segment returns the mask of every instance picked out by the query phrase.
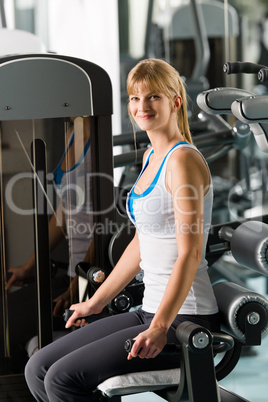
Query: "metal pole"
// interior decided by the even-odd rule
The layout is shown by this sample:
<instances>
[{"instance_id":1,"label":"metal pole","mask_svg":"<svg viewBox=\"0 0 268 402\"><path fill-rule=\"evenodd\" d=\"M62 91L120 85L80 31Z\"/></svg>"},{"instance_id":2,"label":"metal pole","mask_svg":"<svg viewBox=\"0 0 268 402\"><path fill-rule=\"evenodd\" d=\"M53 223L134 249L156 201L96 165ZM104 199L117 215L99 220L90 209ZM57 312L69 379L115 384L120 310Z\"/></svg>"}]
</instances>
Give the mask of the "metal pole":
<instances>
[{"instance_id":1,"label":"metal pole","mask_svg":"<svg viewBox=\"0 0 268 402\"><path fill-rule=\"evenodd\" d=\"M5 13L4 0L0 0L0 6L1 22L2 28L7 28L6 17Z\"/></svg>"},{"instance_id":2,"label":"metal pole","mask_svg":"<svg viewBox=\"0 0 268 402\"><path fill-rule=\"evenodd\" d=\"M38 319L38 331L39 349L52 342L52 333L53 329L52 324L52 308L51 285L49 250L49 237L48 226L47 201L43 191L43 187L46 192L46 152L44 142L40 139L35 139L32 145L32 160L34 168L33 191L34 204L35 214L34 218L35 238L35 249L36 271ZM42 184L42 189L40 189L40 180ZM37 175L39 175L39 179L38 181Z\"/></svg>"},{"instance_id":3,"label":"metal pole","mask_svg":"<svg viewBox=\"0 0 268 402\"><path fill-rule=\"evenodd\" d=\"M195 41L196 57L196 61L193 73L191 79L195 80L203 76L206 76L207 69L210 57L210 50L204 20L203 16L202 7L196 0L191 0L190 4L195 32Z\"/></svg>"}]
</instances>

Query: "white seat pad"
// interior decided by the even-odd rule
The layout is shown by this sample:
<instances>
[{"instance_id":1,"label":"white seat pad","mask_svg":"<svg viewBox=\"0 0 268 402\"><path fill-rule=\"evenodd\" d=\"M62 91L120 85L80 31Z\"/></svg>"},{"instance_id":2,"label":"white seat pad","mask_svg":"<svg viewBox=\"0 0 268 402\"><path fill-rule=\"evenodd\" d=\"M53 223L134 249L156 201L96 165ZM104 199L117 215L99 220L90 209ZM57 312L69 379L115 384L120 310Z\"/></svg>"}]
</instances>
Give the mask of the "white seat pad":
<instances>
[{"instance_id":1,"label":"white seat pad","mask_svg":"<svg viewBox=\"0 0 268 402\"><path fill-rule=\"evenodd\" d=\"M138 372L121 375L112 377L104 381L98 385L97 389L101 391L103 395L110 397L117 395L124 395L134 393L158 390L164 388L168 386L175 386L179 384L180 378L180 371L179 367L174 369L152 371Z\"/></svg>"}]
</instances>

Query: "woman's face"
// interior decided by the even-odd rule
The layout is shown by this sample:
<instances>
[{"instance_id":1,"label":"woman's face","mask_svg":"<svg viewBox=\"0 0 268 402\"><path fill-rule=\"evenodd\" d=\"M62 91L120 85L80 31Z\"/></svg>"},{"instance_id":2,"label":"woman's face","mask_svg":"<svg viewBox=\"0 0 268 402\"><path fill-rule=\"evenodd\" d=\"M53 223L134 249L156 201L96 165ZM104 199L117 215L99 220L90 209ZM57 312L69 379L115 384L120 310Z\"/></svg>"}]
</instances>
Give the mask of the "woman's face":
<instances>
[{"instance_id":1,"label":"woman's face","mask_svg":"<svg viewBox=\"0 0 268 402\"><path fill-rule=\"evenodd\" d=\"M172 106L170 100L166 95L149 90L146 85L139 85L136 92L129 95L129 110L132 116L137 124L141 130L148 131L163 130L170 124L170 120L173 115L176 120L175 110Z\"/></svg>"}]
</instances>

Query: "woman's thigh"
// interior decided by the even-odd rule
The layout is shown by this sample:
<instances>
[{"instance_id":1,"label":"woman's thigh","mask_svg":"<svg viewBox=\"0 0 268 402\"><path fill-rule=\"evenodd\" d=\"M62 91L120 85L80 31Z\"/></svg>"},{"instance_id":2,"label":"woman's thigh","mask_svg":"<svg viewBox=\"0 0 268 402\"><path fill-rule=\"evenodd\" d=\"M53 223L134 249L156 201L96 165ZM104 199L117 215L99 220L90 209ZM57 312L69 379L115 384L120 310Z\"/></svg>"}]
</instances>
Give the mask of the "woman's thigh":
<instances>
[{"instance_id":1,"label":"woman's thigh","mask_svg":"<svg viewBox=\"0 0 268 402\"><path fill-rule=\"evenodd\" d=\"M25 371L25 377L28 385L31 391L38 401L45 401L49 400L45 388L45 378L52 388L55 380L59 383L66 380L62 377L66 373L69 380L68 383L71 389L71 383L76 381L77 376L79 379L79 387L84 387L83 381L79 375L84 376L86 372L83 367L86 365L89 373L94 373L92 369L95 365L97 348L100 340L108 337L112 334L122 330L127 326L138 326L140 323L139 319L133 314L124 314L124 316L112 316L96 321L65 336L43 348L31 357L26 366ZM55 378L49 379L49 371L55 366L61 367L59 372L55 372ZM74 367L78 371L72 375ZM90 382L94 381L89 374ZM82 373L83 369L85 373Z\"/></svg>"},{"instance_id":2,"label":"woman's thigh","mask_svg":"<svg viewBox=\"0 0 268 402\"><path fill-rule=\"evenodd\" d=\"M124 348L125 339L132 338L149 327L149 323L142 324L136 315L131 313L119 315L110 317L97 321L66 336L37 352L30 360L26 369L26 376L28 384L32 390L36 387L40 388L40 378L45 382L46 392L54 397L58 401L67 389L75 395L79 395L82 389L85 392L94 390L100 382L112 376L130 372L152 370L169 368L178 366L178 357L160 355L153 359L144 359L136 358L131 360L127 360L127 354Z\"/></svg>"},{"instance_id":3,"label":"woman's thigh","mask_svg":"<svg viewBox=\"0 0 268 402\"><path fill-rule=\"evenodd\" d=\"M90 392L94 391L101 382L108 378L126 373L151 370L164 369L174 367L179 365L179 356L166 356L162 355L158 356L154 359L141 359L138 357L127 361L127 354L124 348L124 343L126 339L135 337L140 332L148 328L149 324L141 324L139 325L123 329L94 341L66 355L53 364L48 371L45 380L45 389L50 401L74 400L85 401ZM68 396L65 394L68 389Z\"/></svg>"},{"instance_id":4,"label":"woman's thigh","mask_svg":"<svg viewBox=\"0 0 268 402\"><path fill-rule=\"evenodd\" d=\"M28 366L38 368L43 366L47 368L47 369L57 361L67 355L81 348L110 335L127 327L139 325L140 323L136 316L130 312L121 316L117 315L107 317L93 322L83 327L78 329L55 341L40 350L32 356L28 363Z\"/></svg>"}]
</instances>

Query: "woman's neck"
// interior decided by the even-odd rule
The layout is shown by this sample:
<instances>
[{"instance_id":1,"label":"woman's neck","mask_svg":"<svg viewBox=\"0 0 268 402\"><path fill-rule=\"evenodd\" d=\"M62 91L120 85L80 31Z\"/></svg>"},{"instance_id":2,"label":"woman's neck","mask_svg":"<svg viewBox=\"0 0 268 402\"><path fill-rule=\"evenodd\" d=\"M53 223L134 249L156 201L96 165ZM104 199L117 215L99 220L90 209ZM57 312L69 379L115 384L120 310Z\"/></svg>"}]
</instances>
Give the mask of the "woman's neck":
<instances>
[{"instance_id":1,"label":"woman's neck","mask_svg":"<svg viewBox=\"0 0 268 402\"><path fill-rule=\"evenodd\" d=\"M166 134L168 133L163 134L159 134L147 132L149 138L152 146L154 150L154 158L156 159L160 159L165 156L168 151L175 145L179 142L184 140L183 136L180 134L179 130L177 130L172 134Z\"/></svg>"}]
</instances>

